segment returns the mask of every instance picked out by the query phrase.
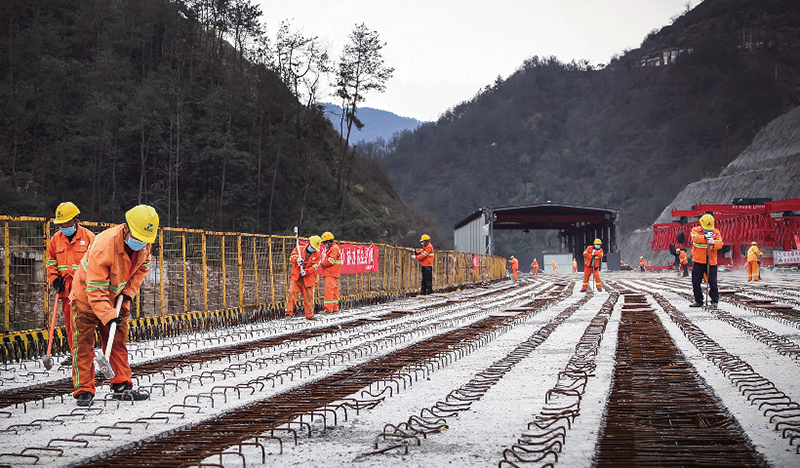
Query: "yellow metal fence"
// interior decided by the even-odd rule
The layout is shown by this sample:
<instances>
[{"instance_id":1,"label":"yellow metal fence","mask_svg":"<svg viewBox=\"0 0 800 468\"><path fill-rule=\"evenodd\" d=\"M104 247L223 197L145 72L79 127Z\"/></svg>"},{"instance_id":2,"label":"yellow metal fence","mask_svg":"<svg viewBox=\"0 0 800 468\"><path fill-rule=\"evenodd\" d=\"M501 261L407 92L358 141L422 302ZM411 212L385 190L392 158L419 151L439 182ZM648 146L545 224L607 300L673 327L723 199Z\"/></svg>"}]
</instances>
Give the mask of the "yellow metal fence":
<instances>
[{"instance_id":1,"label":"yellow metal fence","mask_svg":"<svg viewBox=\"0 0 800 468\"><path fill-rule=\"evenodd\" d=\"M141 288L132 311L132 317L140 319L198 312L221 311L251 307L283 308L285 304L290 254L296 243L294 237L226 232L219 232L163 227L152 249L151 269ZM14 217L0 215L2 246L0 253L0 332L5 335L47 327L53 299L45 268L49 238L57 230L48 218ZM379 270L371 273L345 274L339 278L340 301L406 294L420 290L420 269L417 261L410 256L406 248L377 243L379 250ZM438 290L505 277L505 259L492 256L450 251L436 251L434 270L434 289ZM81 222L82 226L98 233L114 225L106 223ZM322 281L315 290L316 304L322 304ZM63 327L63 318L59 312L58 326Z\"/></svg>"}]
</instances>

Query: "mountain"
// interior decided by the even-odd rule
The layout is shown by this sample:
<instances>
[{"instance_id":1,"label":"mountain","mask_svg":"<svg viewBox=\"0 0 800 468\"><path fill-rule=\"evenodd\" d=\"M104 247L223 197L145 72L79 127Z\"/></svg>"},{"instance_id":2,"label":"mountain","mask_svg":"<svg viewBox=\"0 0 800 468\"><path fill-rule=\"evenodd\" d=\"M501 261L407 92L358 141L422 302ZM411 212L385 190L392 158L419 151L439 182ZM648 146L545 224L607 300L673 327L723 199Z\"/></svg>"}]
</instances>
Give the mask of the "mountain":
<instances>
[{"instance_id":1,"label":"mountain","mask_svg":"<svg viewBox=\"0 0 800 468\"><path fill-rule=\"evenodd\" d=\"M297 225L302 233L331 231L341 239L416 245L421 231L436 236L431 218L407 207L395 191L382 167L369 158L342 158L338 135L316 105L303 105L280 77L269 57L255 55L246 45L270 42L258 25L259 7L224 1L209 9L206 3L163 0L136 0L121 2L75 2L71 0L19 1L0 2L0 120L0 215L52 216L57 203L68 200L78 204L83 220L121 222L127 209L139 203L151 204L159 211L162 226L289 235ZM343 174L345 191L337 189L338 174ZM344 160L347 169L337 171Z\"/></svg>"},{"instance_id":2,"label":"mountain","mask_svg":"<svg viewBox=\"0 0 800 468\"><path fill-rule=\"evenodd\" d=\"M445 112L440 119L389 140L384 163L401 196L415 206L432 211L445 232L449 232L455 222L478 207L538 203L550 200L557 203L620 208L622 233L648 226L688 183L715 176L752 142L753 136L769 122L800 103L800 3L794 0L706 0L662 29L647 35L640 48L626 52L601 68L582 61L564 63L553 57L528 59L506 80L500 78L468 100ZM499 251L547 248L546 238L506 232L497 241Z\"/></svg>"},{"instance_id":3,"label":"mountain","mask_svg":"<svg viewBox=\"0 0 800 468\"><path fill-rule=\"evenodd\" d=\"M412 131L424 123L424 122L408 117L402 117L390 112L382 110L366 107L357 109L356 116L365 126L359 130L354 130L355 133L351 135L350 141L355 142L373 142L381 138L388 141L395 133L405 131ZM326 117L330 120L334 128L338 130L339 128L342 110L340 106L329 103L322 103Z\"/></svg>"},{"instance_id":4,"label":"mountain","mask_svg":"<svg viewBox=\"0 0 800 468\"><path fill-rule=\"evenodd\" d=\"M662 211L654 223L666 223L674 221L671 215L672 208L689 209L698 202L705 204L732 204L735 198L766 198L775 200L800 198L800 124L800 106L772 121L758 133L751 144L716 177L695 181L682 190ZM632 265L641 255L653 261L653 265L666 265L672 263L674 257L668 251L652 252L648 243L653 240L653 230L640 229L622 237L622 260Z\"/></svg>"}]
</instances>

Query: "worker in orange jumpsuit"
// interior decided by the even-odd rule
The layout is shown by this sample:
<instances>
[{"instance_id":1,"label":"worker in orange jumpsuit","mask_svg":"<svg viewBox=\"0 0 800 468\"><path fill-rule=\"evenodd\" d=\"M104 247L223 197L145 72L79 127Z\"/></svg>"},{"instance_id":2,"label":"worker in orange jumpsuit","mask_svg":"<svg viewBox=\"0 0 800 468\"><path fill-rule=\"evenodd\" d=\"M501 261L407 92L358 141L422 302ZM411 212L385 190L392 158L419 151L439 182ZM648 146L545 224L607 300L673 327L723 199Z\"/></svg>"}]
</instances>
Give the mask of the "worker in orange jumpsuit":
<instances>
[{"instance_id":1,"label":"worker in orange jumpsuit","mask_svg":"<svg viewBox=\"0 0 800 468\"><path fill-rule=\"evenodd\" d=\"M307 246L298 245L293 251L290 257L292 268L290 276L290 285L288 290L286 318L293 318L298 294L302 294L304 315L307 320L316 320L314 313L314 287L316 283L321 260L319 249L321 242L320 236L313 235L309 238L309 242Z\"/></svg>"},{"instance_id":2,"label":"worker in orange jumpsuit","mask_svg":"<svg viewBox=\"0 0 800 468\"><path fill-rule=\"evenodd\" d=\"M639 264L640 272L645 272L646 270L645 266L646 262L642 255L640 257Z\"/></svg>"},{"instance_id":3,"label":"worker in orange jumpsuit","mask_svg":"<svg viewBox=\"0 0 800 468\"><path fill-rule=\"evenodd\" d=\"M509 261L511 269L512 275L514 281L517 281L518 277L518 270L519 262L512 254Z\"/></svg>"},{"instance_id":4,"label":"worker in orange jumpsuit","mask_svg":"<svg viewBox=\"0 0 800 468\"><path fill-rule=\"evenodd\" d=\"M594 240L593 245L589 245L585 250L583 254L585 259L584 262L584 274L581 292L586 292L588 288L590 274L593 274L596 286L598 291L602 291L602 281L599 273L604 252L602 248L602 242L599 238Z\"/></svg>"},{"instance_id":5,"label":"worker in orange jumpsuit","mask_svg":"<svg viewBox=\"0 0 800 468\"><path fill-rule=\"evenodd\" d=\"M421 294L425 295L433 293L433 287L432 283L433 279L433 272L434 250L430 242L430 236L423 234L420 239L422 247L421 249L411 249L410 251L412 256L420 263L421 269Z\"/></svg>"},{"instance_id":6,"label":"worker in orange jumpsuit","mask_svg":"<svg viewBox=\"0 0 800 468\"><path fill-rule=\"evenodd\" d=\"M679 262L683 271L683 275L681 276L685 277L689 276L688 271L688 260L687 255L685 250L677 249L676 248L676 253L678 253L679 257Z\"/></svg>"},{"instance_id":7,"label":"worker in orange jumpsuit","mask_svg":"<svg viewBox=\"0 0 800 468\"><path fill-rule=\"evenodd\" d=\"M747 252L747 265L748 281L759 281L760 279L758 272L760 263L758 257L763 255L758 248L756 242L751 242L751 245Z\"/></svg>"},{"instance_id":8,"label":"worker in orange jumpsuit","mask_svg":"<svg viewBox=\"0 0 800 468\"><path fill-rule=\"evenodd\" d=\"M575 259L573 257L572 264L572 273L575 274L577 273L577 263Z\"/></svg>"},{"instance_id":9,"label":"worker in orange jumpsuit","mask_svg":"<svg viewBox=\"0 0 800 468\"><path fill-rule=\"evenodd\" d=\"M539 268L538 261L535 257L531 265L532 269L532 273L535 275L539 274L538 273Z\"/></svg>"},{"instance_id":10,"label":"worker in orange jumpsuit","mask_svg":"<svg viewBox=\"0 0 800 468\"><path fill-rule=\"evenodd\" d=\"M95 391L95 371L93 361L96 329L101 337L101 349L105 350L108 338L113 341L109 361L115 374L110 383L113 399L138 401L149 399L149 393L133 389L127 349L128 325L132 300L138 294L140 286L148 274L151 260L151 245L157 237L159 217L154 208L147 205L139 205L126 212L126 222L106 230L97 236L90 249L81 261L74 279L70 299L72 303L75 334L75 348L73 352L73 371L74 395L79 406L91 406ZM108 337L111 322L117 322L117 331L114 336ZM118 316L116 311L115 304L121 295L122 303Z\"/></svg>"},{"instance_id":11,"label":"worker in orange jumpsuit","mask_svg":"<svg viewBox=\"0 0 800 468\"><path fill-rule=\"evenodd\" d=\"M557 275L557 264L555 260L552 260L552 270L554 275Z\"/></svg>"},{"instance_id":12,"label":"worker in orange jumpsuit","mask_svg":"<svg viewBox=\"0 0 800 468\"><path fill-rule=\"evenodd\" d=\"M689 307L703 307L703 295L701 287L702 279L707 273L707 280L709 285L711 306L716 307L719 301L719 296L717 280L717 251L723 247L723 241L720 231L714 228L714 217L710 214L704 214L700 219L700 225L695 227L691 231L691 239L693 244L692 255L693 262L692 277L693 294L695 302Z\"/></svg>"},{"instance_id":13,"label":"worker in orange jumpsuit","mask_svg":"<svg viewBox=\"0 0 800 468\"><path fill-rule=\"evenodd\" d=\"M57 207L54 220L59 229L51 238L48 245L48 257L46 265L48 280L54 287L57 295L56 300L61 300L61 305L70 354L59 364L66 366L72 366L72 353L74 349L74 332L69 295L72 289L73 277L78 268L80 262L94 240L96 234L79 225L77 216L81 212L72 202L64 202Z\"/></svg>"},{"instance_id":14,"label":"worker in orange jumpsuit","mask_svg":"<svg viewBox=\"0 0 800 468\"><path fill-rule=\"evenodd\" d=\"M324 313L331 313L339 311L339 291L338 284L342 262L341 257L341 250L338 244L335 243L334 235L330 232L324 232L321 236L322 244L326 246L320 265L322 268L320 275L323 279L324 285Z\"/></svg>"}]
</instances>

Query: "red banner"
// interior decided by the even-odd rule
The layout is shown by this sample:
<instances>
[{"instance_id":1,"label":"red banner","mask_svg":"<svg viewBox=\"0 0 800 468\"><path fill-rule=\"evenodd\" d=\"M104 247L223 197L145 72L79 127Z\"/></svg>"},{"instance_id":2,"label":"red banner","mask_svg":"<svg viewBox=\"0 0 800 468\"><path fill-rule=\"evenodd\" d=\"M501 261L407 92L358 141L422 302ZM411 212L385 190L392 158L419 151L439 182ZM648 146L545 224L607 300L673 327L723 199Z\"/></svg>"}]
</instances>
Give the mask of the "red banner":
<instances>
[{"instance_id":1,"label":"red banner","mask_svg":"<svg viewBox=\"0 0 800 468\"><path fill-rule=\"evenodd\" d=\"M479 259L477 254L473 254L473 269L479 269Z\"/></svg>"},{"instance_id":2,"label":"red banner","mask_svg":"<svg viewBox=\"0 0 800 468\"><path fill-rule=\"evenodd\" d=\"M342 264L340 274L347 274L377 272L379 269L379 247L374 245L360 245L340 244ZM326 253L323 248L323 258Z\"/></svg>"}]
</instances>

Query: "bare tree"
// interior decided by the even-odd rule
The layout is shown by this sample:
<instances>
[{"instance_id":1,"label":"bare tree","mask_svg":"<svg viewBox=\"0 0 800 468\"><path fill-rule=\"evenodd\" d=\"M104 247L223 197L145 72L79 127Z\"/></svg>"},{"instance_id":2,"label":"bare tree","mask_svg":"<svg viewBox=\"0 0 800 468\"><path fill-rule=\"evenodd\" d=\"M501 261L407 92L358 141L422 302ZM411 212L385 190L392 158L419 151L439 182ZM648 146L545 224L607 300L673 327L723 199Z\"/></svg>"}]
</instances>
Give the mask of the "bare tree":
<instances>
[{"instance_id":1,"label":"bare tree","mask_svg":"<svg viewBox=\"0 0 800 468\"><path fill-rule=\"evenodd\" d=\"M385 92L385 83L393 76L394 68L385 66L381 51L386 44L380 41L378 31L370 31L363 22L354 28L349 37L350 42L345 45L338 64L336 90L336 94L341 100L343 110L340 123L340 158L337 176L337 194L340 205L340 214L343 210L347 181L350 164L350 156L349 143L353 124L359 128L363 126L356 117L358 105L365 100L364 94L370 91Z\"/></svg>"}]
</instances>

